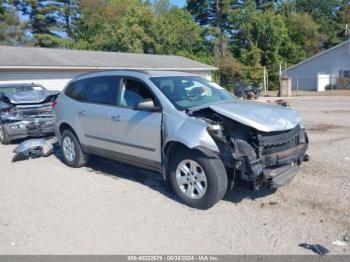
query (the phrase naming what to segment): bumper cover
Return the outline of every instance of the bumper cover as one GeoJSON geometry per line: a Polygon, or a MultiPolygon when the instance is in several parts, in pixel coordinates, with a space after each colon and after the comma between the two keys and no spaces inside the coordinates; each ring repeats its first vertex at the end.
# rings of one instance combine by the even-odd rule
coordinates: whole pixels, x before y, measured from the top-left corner
{"type": "Polygon", "coordinates": [[[281,167],[274,169],[270,170],[268,169],[264,171],[265,179],[265,180],[270,188],[278,188],[289,184],[293,179],[296,175],[299,169],[297,164],[293,162],[290,164],[284,165],[281,167]]]}
{"type": "Polygon", "coordinates": [[[53,118],[33,118],[35,119],[30,119],[18,121],[13,121],[5,123],[3,125],[12,140],[15,139],[30,137],[43,136],[54,133],[54,131],[53,118]]]}

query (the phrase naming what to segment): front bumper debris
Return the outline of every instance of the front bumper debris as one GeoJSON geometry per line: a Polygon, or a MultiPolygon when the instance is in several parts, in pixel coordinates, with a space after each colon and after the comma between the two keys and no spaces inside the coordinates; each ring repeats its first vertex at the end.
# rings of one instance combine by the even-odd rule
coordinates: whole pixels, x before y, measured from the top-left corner
{"type": "Polygon", "coordinates": [[[12,160],[12,162],[15,162],[25,160],[30,158],[47,157],[53,153],[54,149],[54,145],[58,143],[56,137],[54,137],[50,139],[33,139],[27,140],[18,145],[14,150],[15,155],[12,160]]]}
{"type": "Polygon", "coordinates": [[[289,184],[293,179],[296,175],[298,171],[298,166],[299,165],[294,162],[291,163],[286,165],[284,165],[278,168],[272,169],[268,169],[264,170],[265,183],[268,187],[273,188],[278,188],[289,184]]]}

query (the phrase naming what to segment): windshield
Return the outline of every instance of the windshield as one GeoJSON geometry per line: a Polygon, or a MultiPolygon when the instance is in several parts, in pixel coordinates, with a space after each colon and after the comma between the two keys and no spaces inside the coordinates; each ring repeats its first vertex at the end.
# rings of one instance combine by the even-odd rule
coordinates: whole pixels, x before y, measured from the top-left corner
{"type": "Polygon", "coordinates": [[[170,77],[152,77],[151,80],[163,93],[175,106],[181,109],[186,109],[202,105],[219,101],[230,100],[236,98],[230,93],[218,85],[207,80],[203,78],[195,76],[172,76],[170,77]]]}
{"type": "Polygon", "coordinates": [[[40,90],[46,90],[41,86],[0,86],[0,93],[4,93],[6,95],[12,94],[25,91],[40,90]]]}

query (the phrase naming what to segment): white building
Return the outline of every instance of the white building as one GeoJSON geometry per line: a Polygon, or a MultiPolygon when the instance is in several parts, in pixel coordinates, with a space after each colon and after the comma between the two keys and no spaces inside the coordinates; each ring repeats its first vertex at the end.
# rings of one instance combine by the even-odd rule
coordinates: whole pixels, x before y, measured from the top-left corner
{"type": "Polygon", "coordinates": [[[350,39],[343,42],[338,45],[319,53],[312,57],[303,61],[302,62],[287,69],[284,74],[292,78],[292,89],[307,90],[324,91],[327,85],[332,85],[336,86],[338,78],[349,77],[350,79],[350,39]]]}
{"type": "Polygon", "coordinates": [[[9,83],[33,83],[40,84],[48,89],[55,90],[62,90],[68,81],[80,74],[98,70],[124,69],[145,70],[165,70],[189,72],[200,75],[208,79],[211,79],[212,72],[218,68],[182,57],[169,55],[157,55],[126,53],[91,51],[85,51],[31,47],[20,47],[0,46],[0,84],[9,83]]]}

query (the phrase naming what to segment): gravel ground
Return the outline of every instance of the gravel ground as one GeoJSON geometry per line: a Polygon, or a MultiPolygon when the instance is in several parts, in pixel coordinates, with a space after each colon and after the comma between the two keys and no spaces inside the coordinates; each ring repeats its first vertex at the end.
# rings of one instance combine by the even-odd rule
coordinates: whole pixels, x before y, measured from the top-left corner
{"type": "Polygon", "coordinates": [[[202,211],[192,209],[179,203],[172,193],[168,193],[162,182],[154,173],[94,157],[88,167],[73,169],[66,167],[55,154],[50,157],[11,163],[12,151],[15,145],[0,146],[0,254],[313,254],[297,245],[303,242],[322,245],[329,249],[331,254],[350,254],[350,242],[345,246],[334,246],[332,242],[343,238],[350,230],[350,97],[299,97],[290,99],[291,106],[301,112],[311,140],[309,152],[312,160],[303,165],[298,175],[289,186],[280,189],[276,192],[255,192],[239,187],[228,193],[223,200],[210,210],[202,211]]]}

